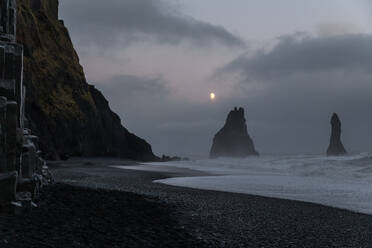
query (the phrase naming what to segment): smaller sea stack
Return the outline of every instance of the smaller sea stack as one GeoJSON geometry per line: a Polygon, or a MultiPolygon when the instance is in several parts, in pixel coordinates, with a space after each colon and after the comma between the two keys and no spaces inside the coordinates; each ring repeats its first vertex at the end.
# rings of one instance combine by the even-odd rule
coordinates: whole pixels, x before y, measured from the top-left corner
{"type": "Polygon", "coordinates": [[[347,154],[347,152],[344,147],[341,141],[341,122],[337,114],[335,112],[332,116],[331,121],[332,131],[330,139],[330,144],[327,150],[327,155],[330,156],[343,155],[347,154]]]}
{"type": "Polygon", "coordinates": [[[237,109],[236,106],[228,115],[226,122],[223,128],[214,136],[213,143],[210,153],[210,158],[225,157],[237,157],[258,156],[259,154],[255,149],[254,144],[251,138],[248,133],[247,129],[246,122],[244,115],[244,108],[237,109]]]}

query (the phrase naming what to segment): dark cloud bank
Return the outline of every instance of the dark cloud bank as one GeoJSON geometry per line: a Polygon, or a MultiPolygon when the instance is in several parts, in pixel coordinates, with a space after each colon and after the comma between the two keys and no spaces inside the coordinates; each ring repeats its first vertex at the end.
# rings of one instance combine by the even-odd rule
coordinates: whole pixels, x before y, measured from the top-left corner
{"type": "Polygon", "coordinates": [[[203,46],[215,42],[230,46],[244,47],[245,45],[242,40],[222,27],[203,22],[184,15],[174,6],[162,0],[113,0],[109,1],[95,0],[65,0],[63,3],[62,16],[67,20],[74,37],[77,41],[86,45],[110,45],[119,41],[121,45],[130,44],[135,41],[151,40],[169,44],[177,44],[183,41],[190,41],[191,43],[203,46]]]}
{"type": "Polygon", "coordinates": [[[261,51],[251,56],[246,54],[239,57],[224,68],[222,72],[241,72],[245,77],[244,81],[248,82],[252,80],[262,80],[267,81],[272,80],[276,80],[296,74],[312,74],[326,72],[333,72],[336,70],[341,70],[347,72],[358,70],[362,70],[363,74],[371,71],[372,61],[372,35],[345,35],[326,37],[314,38],[310,36],[298,35],[293,35],[280,38],[278,43],[273,50],[266,52],[261,51]]]}

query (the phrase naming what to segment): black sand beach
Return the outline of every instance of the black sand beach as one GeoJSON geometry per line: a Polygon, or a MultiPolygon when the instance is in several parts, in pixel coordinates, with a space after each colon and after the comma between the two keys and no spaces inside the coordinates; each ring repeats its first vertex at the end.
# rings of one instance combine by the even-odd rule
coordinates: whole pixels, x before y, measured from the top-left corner
{"type": "Polygon", "coordinates": [[[21,216],[0,218],[1,234],[2,238],[0,247],[103,247],[207,247],[203,241],[194,239],[170,214],[174,210],[170,207],[151,198],[145,197],[131,193],[86,188],[61,184],[56,184],[45,190],[41,199],[39,208],[35,209],[30,213],[21,216]]]}
{"type": "Polygon", "coordinates": [[[314,204],[247,195],[182,188],[152,183],[152,180],[173,176],[182,176],[180,173],[147,172],[117,169],[107,166],[132,164],[124,161],[102,160],[73,160],[64,164],[58,163],[51,164],[57,184],[47,189],[40,202],[40,207],[31,213],[24,216],[12,217],[1,217],[0,222],[0,247],[207,247],[372,247],[372,216],[323,206],[314,204]],[[35,224],[25,227],[33,220],[41,220],[35,224]]]}

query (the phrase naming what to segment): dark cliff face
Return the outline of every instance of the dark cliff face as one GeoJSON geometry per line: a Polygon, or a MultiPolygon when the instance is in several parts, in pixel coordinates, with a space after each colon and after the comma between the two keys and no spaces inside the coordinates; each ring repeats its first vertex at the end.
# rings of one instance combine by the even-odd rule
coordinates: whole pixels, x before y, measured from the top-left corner
{"type": "Polygon", "coordinates": [[[227,118],[226,122],[224,126],[215,136],[213,140],[213,144],[210,153],[210,158],[223,157],[245,157],[255,155],[255,156],[259,155],[255,149],[254,144],[248,133],[247,129],[246,122],[244,115],[244,109],[240,108],[238,109],[236,108],[230,112],[227,118]]]}
{"type": "Polygon", "coordinates": [[[331,135],[330,140],[330,144],[327,150],[327,155],[331,155],[329,156],[336,155],[343,155],[347,153],[341,141],[341,122],[337,114],[335,113],[334,113],[331,119],[332,132],[331,135]]]}
{"type": "Polygon", "coordinates": [[[27,90],[26,114],[31,128],[35,130],[41,141],[41,148],[49,159],[58,159],[61,155],[82,156],[113,156],[139,160],[153,160],[157,159],[152,152],[151,146],[145,141],[128,132],[121,124],[119,117],[110,110],[108,103],[102,94],[92,86],[87,84],[84,73],[68,33],[62,21],[58,20],[58,0],[18,0],[18,17],[17,32],[18,42],[24,45],[24,80],[27,90]]]}

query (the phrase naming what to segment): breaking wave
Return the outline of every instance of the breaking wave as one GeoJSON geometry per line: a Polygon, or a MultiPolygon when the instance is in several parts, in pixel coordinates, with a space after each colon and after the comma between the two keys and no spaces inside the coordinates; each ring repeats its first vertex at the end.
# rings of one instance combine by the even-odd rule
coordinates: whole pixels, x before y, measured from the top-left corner
{"type": "Polygon", "coordinates": [[[250,194],[317,203],[351,210],[364,213],[372,214],[372,153],[362,153],[353,155],[332,157],[317,155],[275,156],[266,156],[241,159],[222,158],[213,160],[211,159],[163,163],[149,163],[148,167],[165,166],[196,170],[208,173],[211,176],[171,178],[155,181],[170,185],[238,193],[250,194]]]}

